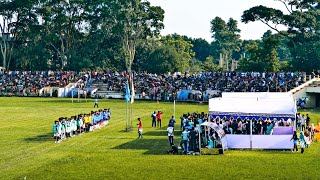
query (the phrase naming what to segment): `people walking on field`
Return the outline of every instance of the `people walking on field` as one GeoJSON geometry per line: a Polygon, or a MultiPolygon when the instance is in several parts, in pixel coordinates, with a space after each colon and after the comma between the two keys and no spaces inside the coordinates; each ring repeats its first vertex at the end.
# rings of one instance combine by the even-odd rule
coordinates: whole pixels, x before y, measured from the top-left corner
{"type": "Polygon", "coordinates": [[[142,131],[143,131],[143,127],[141,118],[138,118],[139,123],[137,124],[138,128],[138,137],[139,139],[143,138],[142,131]]]}

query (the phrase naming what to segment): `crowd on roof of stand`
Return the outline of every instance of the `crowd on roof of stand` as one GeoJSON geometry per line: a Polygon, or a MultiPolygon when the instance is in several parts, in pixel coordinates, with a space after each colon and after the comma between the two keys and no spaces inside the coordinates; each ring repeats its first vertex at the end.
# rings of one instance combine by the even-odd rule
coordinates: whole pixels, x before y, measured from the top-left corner
{"type": "MultiPolygon", "coordinates": [[[[305,73],[301,72],[284,72],[270,73],[248,72],[202,72],[190,75],[177,73],[173,74],[164,74],[160,75],[148,73],[133,73],[133,79],[136,94],[143,100],[146,96],[150,99],[165,100],[170,100],[181,90],[191,90],[199,92],[193,99],[203,100],[205,97],[204,92],[208,90],[214,90],[224,92],[286,92],[302,84],[305,80],[305,73]]],[[[81,79],[92,79],[93,82],[102,82],[107,89],[111,91],[125,92],[125,87],[129,76],[125,72],[119,73],[117,72],[113,73],[107,70],[103,72],[89,72],[61,71],[0,71],[0,96],[20,96],[29,95],[38,96],[39,89],[46,87],[65,87],[71,82],[76,82],[81,79]]]]}

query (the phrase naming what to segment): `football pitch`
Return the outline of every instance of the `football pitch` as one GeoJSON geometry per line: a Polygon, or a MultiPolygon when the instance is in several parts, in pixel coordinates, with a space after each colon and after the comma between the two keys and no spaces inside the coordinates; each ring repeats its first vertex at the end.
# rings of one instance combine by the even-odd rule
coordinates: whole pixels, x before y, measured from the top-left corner
{"type": "MultiPolygon", "coordinates": [[[[123,132],[125,127],[126,107],[124,100],[99,100],[100,109],[111,108],[112,113],[109,125],[102,129],[65,140],[58,144],[54,143],[52,131],[53,122],[60,117],[68,117],[83,113],[90,113],[93,109],[93,100],[71,103],[71,99],[31,98],[0,98],[0,112],[1,116],[0,125],[0,179],[127,179],[264,179],[319,179],[320,175],[319,167],[320,143],[313,143],[310,148],[305,150],[304,154],[290,152],[292,151],[234,150],[226,151],[224,155],[203,155],[199,156],[185,155],[169,155],[165,152],[169,149],[166,130],[168,121],[173,114],[173,103],[135,101],[134,105],[133,120],[134,132],[123,132]],[[162,129],[151,128],[151,113],[158,110],[163,111],[162,129]],[[143,139],[137,139],[138,135],[136,126],[138,116],[143,120],[143,139]]],[[[176,103],[176,118],[188,112],[207,112],[207,104],[192,104],[176,103]]],[[[320,120],[320,114],[316,111],[302,111],[303,114],[309,113],[313,122],[320,120]]],[[[180,140],[179,132],[176,132],[175,144],[179,144],[180,140]]],[[[177,118],[176,130],[180,125],[180,120],[177,118]]]]}

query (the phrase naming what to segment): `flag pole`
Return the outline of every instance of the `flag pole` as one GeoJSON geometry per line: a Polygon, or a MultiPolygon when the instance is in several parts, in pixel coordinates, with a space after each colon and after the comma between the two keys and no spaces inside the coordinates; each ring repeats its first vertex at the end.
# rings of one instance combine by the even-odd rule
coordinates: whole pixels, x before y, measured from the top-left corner
{"type": "Polygon", "coordinates": [[[131,118],[130,116],[130,124],[131,122],[130,126],[130,130],[134,129],[133,128],[132,123],[133,125],[133,106],[135,95],[134,85],[133,78],[133,73],[131,73],[131,79],[130,77],[131,84],[130,82],[131,86],[131,92],[132,90],[131,94],[131,98],[130,105],[131,109],[130,114],[131,118]]]}
{"type": "Polygon", "coordinates": [[[132,124],[133,122],[132,117],[133,109],[133,105],[132,102],[130,106],[131,106],[130,116],[131,114],[130,121],[131,125],[130,123],[130,129],[134,128],[133,127],[132,124]]]}
{"type": "Polygon", "coordinates": [[[128,102],[126,102],[126,131],[128,131],[128,102]]]}
{"type": "Polygon", "coordinates": [[[73,89],[71,89],[72,93],[72,104],[73,102],[73,89]]]}
{"type": "Polygon", "coordinates": [[[176,118],[176,101],[174,97],[174,118],[176,118]]]}

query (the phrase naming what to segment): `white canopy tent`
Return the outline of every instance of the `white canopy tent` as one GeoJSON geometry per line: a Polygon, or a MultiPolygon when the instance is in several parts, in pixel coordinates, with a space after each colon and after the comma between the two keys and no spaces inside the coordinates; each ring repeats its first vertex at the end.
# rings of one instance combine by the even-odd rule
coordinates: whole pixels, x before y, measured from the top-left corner
{"type": "Polygon", "coordinates": [[[255,98],[264,99],[287,99],[285,100],[292,99],[293,101],[293,94],[289,92],[253,92],[248,93],[238,92],[225,92],[227,93],[222,93],[222,98],[226,99],[227,98],[247,99],[251,99],[252,98],[257,99],[255,98]]]}
{"type": "Polygon", "coordinates": [[[297,111],[296,102],[290,94],[286,93],[282,95],[279,93],[227,93],[223,93],[221,98],[213,98],[209,100],[209,114],[216,116],[232,116],[241,117],[245,116],[259,118],[259,117],[266,118],[289,118],[294,119],[297,111]]]}
{"type": "MultiPolygon", "coordinates": [[[[245,119],[243,118],[256,119],[262,118],[264,119],[269,118],[271,119],[276,118],[278,119],[283,118],[287,120],[289,119],[295,119],[296,113],[297,112],[296,103],[290,93],[223,93],[221,98],[214,98],[209,100],[209,118],[222,117],[230,118],[231,117],[245,119]]],[[[277,149],[285,149],[292,148],[290,143],[291,142],[287,140],[292,136],[288,135],[280,135],[279,137],[275,137],[279,135],[260,135],[252,136],[252,121],[250,121],[250,135],[227,135],[228,144],[228,148],[252,148],[277,149]],[[260,142],[265,142],[268,141],[267,146],[260,142]],[[243,146],[242,144],[247,144],[243,146]]]]}

